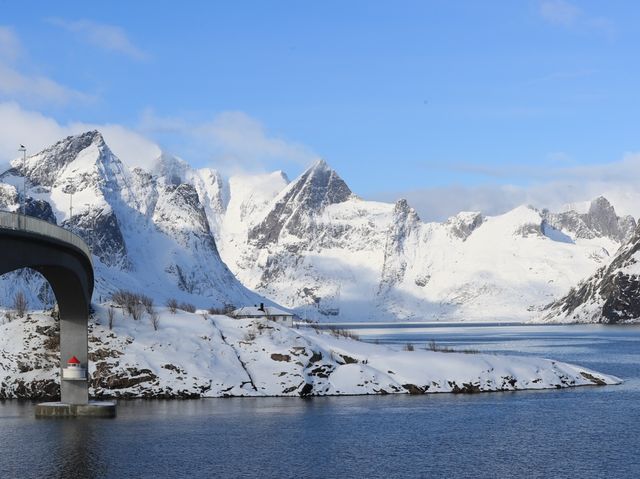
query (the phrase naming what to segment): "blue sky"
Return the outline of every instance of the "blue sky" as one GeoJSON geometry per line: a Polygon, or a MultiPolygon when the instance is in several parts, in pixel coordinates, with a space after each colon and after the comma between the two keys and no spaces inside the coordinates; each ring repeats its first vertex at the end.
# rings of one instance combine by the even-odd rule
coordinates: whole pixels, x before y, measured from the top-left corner
{"type": "Polygon", "coordinates": [[[461,209],[484,209],[494,213],[523,201],[556,202],[586,199],[603,188],[598,171],[619,171],[604,187],[629,187],[627,170],[635,171],[634,152],[640,151],[638,65],[640,7],[636,2],[566,1],[562,0],[373,2],[110,2],[0,2],[0,123],[6,126],[0,136],[0,160],[13,156],[12,143],[24,142],[40,149],[57,134],[93,126],[120,131],[117,145],[126,161],[143,163],[154,150],[141,144],[148,140],[198,166],[215,166],[227,172],[283,169],[293,178],[317,157],[324,157],[361,197],[391,200],[407,195],[425,217],[440,218],[461,209]]]}

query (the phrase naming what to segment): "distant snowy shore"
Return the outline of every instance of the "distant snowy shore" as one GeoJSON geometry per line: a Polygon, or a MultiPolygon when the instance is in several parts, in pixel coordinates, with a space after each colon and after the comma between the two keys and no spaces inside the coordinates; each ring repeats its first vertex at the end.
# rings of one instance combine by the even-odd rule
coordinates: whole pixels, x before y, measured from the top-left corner
{"type": "MultiPolygon", "coordinates": [[[[108,326],[107,306],[99,306],[91,321],[89,338],[91,387],[90,394],[95,397],[140,398],[188,398],[207,397],[348,395],[402,393],[415,394],[444,392],[465,393],[614,384],[621,383],[619,379],[584,368],[547,359],[472,353],[443,352],[422,350],[406,351],[401,348],[359,342],[343,332],[306,328],[296,329],[266,320],[233,319],[226,316],[178,311],[174,314],[160,307],[156,331],[147,315],[136,321],[116,307],[111,331],[108,326]]],[[[21,398],[42,399],[55,397],[59,392],[58,348],[57,325],[49,313],[36,312],[23,319],[17,318],[0,325],[0,398],[21,398]]]]}

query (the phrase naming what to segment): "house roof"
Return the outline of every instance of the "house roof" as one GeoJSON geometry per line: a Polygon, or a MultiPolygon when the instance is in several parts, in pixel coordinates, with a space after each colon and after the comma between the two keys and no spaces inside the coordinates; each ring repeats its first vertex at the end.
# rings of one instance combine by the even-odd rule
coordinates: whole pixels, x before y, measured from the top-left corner
{"type": "Polygon", "coordinates": [[[76,356],[75,355],[70,359],[68,360],[68,364],[80,364],[80,362],[76,356]]]}
{"type": "Polygon", "coordinates": [[[263,312],[259,307],[255,306],[247,306],[236,309],[232,312],[232,316],[258,317],[271,316],[293,316],[293,314],[275,307],[269,306],[265,306],[263,312]]]}

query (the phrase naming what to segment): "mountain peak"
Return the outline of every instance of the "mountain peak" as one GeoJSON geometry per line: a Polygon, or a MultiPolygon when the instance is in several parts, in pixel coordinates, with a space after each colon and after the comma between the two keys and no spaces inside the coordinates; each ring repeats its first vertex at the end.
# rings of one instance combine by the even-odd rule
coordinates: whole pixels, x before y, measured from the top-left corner
{"type": "Polygon", "coordinates": [[[331,170],[331,168],[328,164],[323,158],[319,158],[319,159],[315,161],[312,165],[307,171],[327,171],[331,170]]]}
{"type": "Polygon", "coordinates": [[[98,130],[91,130],[80,134],[75,135],[71,135],[59,141],[53,145],[35,154],[28,157],[25,162],[20,158],[12,161],[11,165],[20,175],[28,177],[33,184],[38,184],[47,186],[51,186],[59,172],[65,167],[79,157],[80,153],[89,148],[94,147],[102,154],[105,150],[110,153],[102,135],[98,130]]]}
{"type": "Polygon", "coordinates": [[[289,201],[294,198],[299,201],[303,201],[307,207],[321,208],[327,205],[344,202],[352,196],[352,192],[342,178],[328,165],[324,159],[319,159],[299,177],[291,183],[285,194],[285,198],[289,201]]]}
{"type": "Polygon", "coordinates": [[[177,185],[183,183],[185,179],[186,173],[190,168],[187,162],[178,157],[163,152],[155,161],[152,169],[154,173],[161,177],[165,177],[169,184],[177,185]]]}
{"type": "Polygon", "coordinates": [[[325,161],[320,159],[295,180],[286,187],[276,200],[275,204],[261,223],[252,229],[249,234],[249,238],[263,245],[277,241],[282,231],[297,237],[304,237],[304,231],[313,222],[311,218],[328,206],[333,204],[342,203],[353,197],[351,190],[335,171],[329,167],[325,161]]]}
{"type": "Polygon", "coordinates": [[[589,209],[589,214],[605,213],[609,215],[616,215],[614,207],[611,204],[604,196],[599,196],[591,201],[589,209]]]}

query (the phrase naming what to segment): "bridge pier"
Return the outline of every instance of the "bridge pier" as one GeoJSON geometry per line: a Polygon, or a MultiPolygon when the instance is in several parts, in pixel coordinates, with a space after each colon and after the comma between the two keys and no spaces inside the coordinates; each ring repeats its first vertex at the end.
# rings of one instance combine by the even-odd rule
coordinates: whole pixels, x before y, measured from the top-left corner
{"type": "Polygon", "coordinates": [[[88,334],[87,321],[74,318],[63,318],[61,313],[60,322],[60,367],[61,389],[61,402],[70,404],[85,405],[89,403],[88,390],[88,382],[86,374],[88,374],[88,334]],[[71,357],[76,357],[80,362],[80,366],[85,371],[85,375],[83,379],[70,379],[64,375],[64,370],[67,362],[71,357]]]}
{"type": "Polygon", "coordinates": [[[94,276],[91,253],[88,247],[81,238],[62,228],[34,218],[7,212],[0,212],[0,261],[0,274],[28,267],[41,273],[50,284],[57,300],[60,314],[60,367],[61,401],[56,403],[44,403],[36,406],[36,416],[115,416],[115,403],[99,402],[90,402],[88,394],[88,320],[91,300],[94,284],[94,276]],[[66,363],[74,356],[85,374],[64,374],[66,363]]]}

